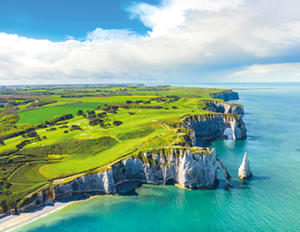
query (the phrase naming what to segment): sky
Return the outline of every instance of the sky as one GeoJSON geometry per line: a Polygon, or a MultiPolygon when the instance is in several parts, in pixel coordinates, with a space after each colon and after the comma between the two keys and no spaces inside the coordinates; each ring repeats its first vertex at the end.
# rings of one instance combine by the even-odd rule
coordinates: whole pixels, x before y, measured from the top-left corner
{"type": "Polygon", "coordinates": [[[112,83],[177,84],[184,83],[189,84],[239,82],[300,82],[300,7],[299,0],[154,0],[139,1],[117,0],[0,0],[0,85],[43,84],[112,83]]]}

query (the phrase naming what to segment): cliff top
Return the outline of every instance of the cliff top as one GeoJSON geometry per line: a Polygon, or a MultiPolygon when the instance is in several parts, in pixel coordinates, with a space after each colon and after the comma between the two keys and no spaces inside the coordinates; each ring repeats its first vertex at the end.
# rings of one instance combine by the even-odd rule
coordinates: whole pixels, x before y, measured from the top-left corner
{"type": "Polygon", "coordinates": [[[51,183],[58,184],[57,180],[68,181],[77,176],[106,170],[111,163],[123,158],[137,155],[147,151],[166,153],[172,149],[181,150],[189,149],[196,152],[206,152],[206,148],[191,148],[194,142],[193,130],[182,128],[185,118],[190,117],[207,118],[213,115],[221,115],[225,117],[240,117],[234,115],[215,113],[207,110],[207,101],[211,100],[220,102],[224,101],[210,98],[210,94],[229,94],[223,89],[202,88],[196,87],[156,86],[124,86],[120,87],[102,87],[74,89],[58,88],[54,90],[41,91],[21,90],[27,93],[35,93],[34,101],[24,104],[27,101],[31,101],[33,97],[28,98],[19,96],[11,105],[27,111],[13,114],[6,114],[0,122],[0,138],[2,142],[0,146],[0,158],[1,165],[0,176],[3,195],[0,195],[0,202],[4,199],[4,203],[0,206],[0,211],[13,207],[22,199],[29,194],[34,192],[51,183]],[[54,91],[61,94],[41,95],[48,91],[54,91]],[[41,98],[56,101],[52,103],[43,101],[39,104],[41,98]],[[26,104],[31,104],[30,110],[26,108],[26,104]],[[93,96],[83,96],[93,94],[93,96]],[[32,106],[35,101],[36,106],[32,106]]]}

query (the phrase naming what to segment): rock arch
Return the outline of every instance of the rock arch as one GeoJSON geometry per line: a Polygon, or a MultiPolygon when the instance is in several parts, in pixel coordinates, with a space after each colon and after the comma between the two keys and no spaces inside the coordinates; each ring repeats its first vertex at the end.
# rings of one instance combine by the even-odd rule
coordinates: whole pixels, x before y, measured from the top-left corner
{"type": "Polygon", "coordinates": [[[231,128],[233,135],[233,139],[236,140],[244,139],[247,137],[245,124],[240,116],[233,115],[229,114],[210,114],[206,115],[199,115],[189,116],[184,119],[185,127],[189,129],[194,129],[196,137],[205,138],[221,138],[224,136],[224,132],[227,128],[231,128]]]}

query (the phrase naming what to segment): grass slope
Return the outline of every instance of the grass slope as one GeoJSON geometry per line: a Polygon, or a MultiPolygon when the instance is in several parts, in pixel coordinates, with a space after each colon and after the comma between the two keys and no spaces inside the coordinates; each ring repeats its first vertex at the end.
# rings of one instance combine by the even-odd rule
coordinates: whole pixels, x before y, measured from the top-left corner
{"type": "MultiPolygon", "coordinates": [[[[94,172],[119,159],[146,150],[161,148],[167,149],[171,146],[187,147],[189,141],[188,130],[179,129],[171,126],[178,124],[184,115],[197,114],[213,114],[205,110],[206,106],[205,100],[209,99],[209,93],[221,91],[221,90],[192,87],[188,88],[178,87],[169,87],[167,91],[165,87],[160,91],[138,91],[132,88],[132,92],[137,96],[98,97],[70,98],[63,100],[70,102],[79,100],[83,102],[69,105],[44,107],[39,109],[19,113],[20,119],[18,125],[41,123],[59,115],[71,113],[75,117],[67,121],[67,128],[60,128],[56,126],[56,130],[49,130],[49,127],[35,130],[41,137],[46,136],[42,141],[36,141],[26,145],[20,150],[16,152],[16,145],[24,140],[21,135],[5,140],[5,146],[0,146],[0,161],[1,167],[0,172],[1,178],[7,181],[6,186],[1,192],[10,192],[10,195],[0,195],[0,200],[6,200],[8,205],[12,205],[19,201],[27,195],[43,186],[48,185],[55,179],[64,178],[71,180],[71,176],[81,173],[94,172]],[[152,98],[151,102],[135,104],[140,108],[119,108],[116,113],[108,113],[106,117],[101,119],[112,125],[104,129],[101,125],[91,126],[88,119],[77,115],[78,110],[91,110],[98,106],[113,103],[124,103],[129,100],[134,101],[140,100],[148,101],[152,98]],[[154,96],[155,95],[195,95],[195,97],[189,97],[173,98],[154,96]],[[72,125],[80,126],[81,130],[70,130],[72,125]],[[118,126],[113,126],[113,120],[123,122],[118,126]],[[139,107],[153,107],[158,105],[162,109],[144,108],[139,107]]],[[[59,99],[59,95],[53,95],[44,99],[59,99]]],[[[96,110],[96,114],[104,111],[96,110]]]]}

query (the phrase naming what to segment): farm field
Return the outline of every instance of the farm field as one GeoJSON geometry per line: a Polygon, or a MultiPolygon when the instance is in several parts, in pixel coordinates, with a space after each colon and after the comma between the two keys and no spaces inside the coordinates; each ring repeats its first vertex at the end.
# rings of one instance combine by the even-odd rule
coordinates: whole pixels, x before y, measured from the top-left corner
{"type": "MultiPolygon", "coordinates": [[[[186,136],[189,131],[178,132],[178,124],[186,115],[213,114],[213,112],[207,110],[206,100],[212,99],[208,94],[225,91],[221,89],[170,87],[156,87],[150,86],[148,91],[144,89],[149,87],[141,86],[141,90],[130,92],[146,94],[146,95],[99,97],[62,98],[58,95],[43,96],[38,99],[47,100],[56,100],[58,101],[38,108],[18,113],[5,115],[5,121],[8,126],[4,134],[11,128],[11,135],[5,138],[0,148],[0,158],[1,168],[0,172],[2,191],[3,195],[0,195],[0,207],[5,208],[20,207],[23,203],[33,192],[50,186],[58,179],[65,178],[70,181],[74,175],[82,175],[102,169],[119,159],[136,154],[144,149],[149,149],[173,146],[187,146],[186,136]],[[74,104],[61,105],[65,102],[74,104]],[[75,103],[79,100],[83,103],[75,103]]],[[[109,91],[121,91],[120,88],[110,88],[109,91]]],[[[63,90],[56,89],[55,92],[63,92],[63,90]]]]}

